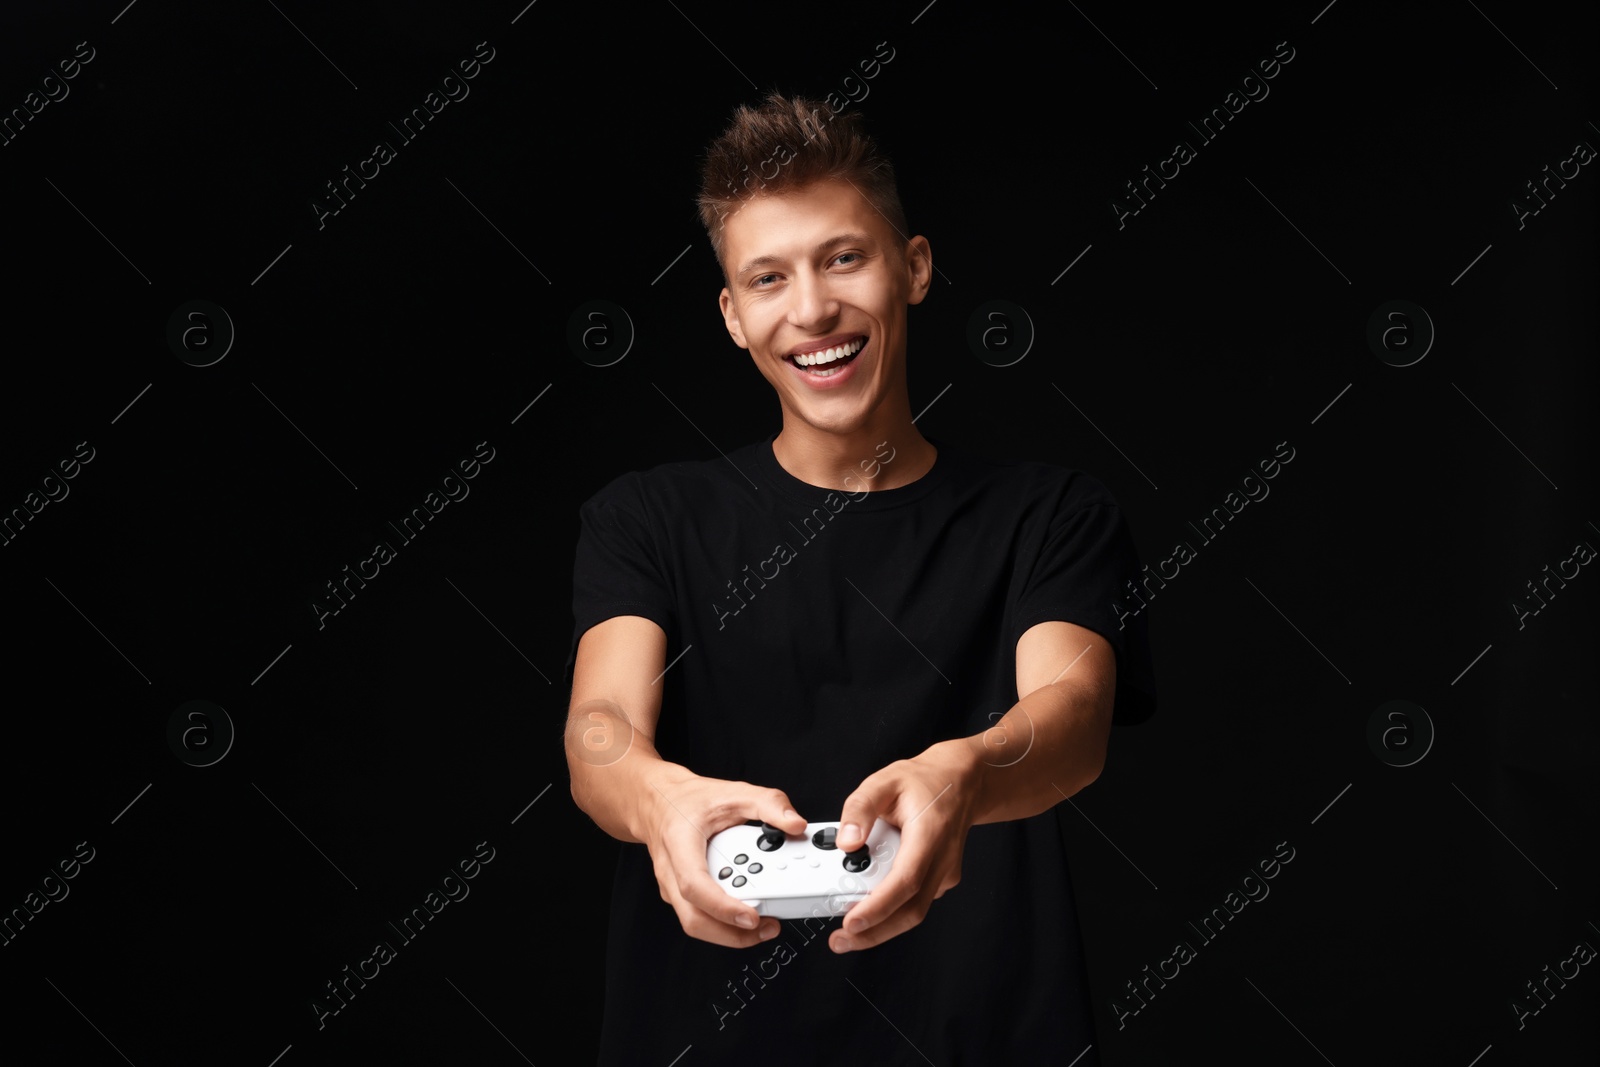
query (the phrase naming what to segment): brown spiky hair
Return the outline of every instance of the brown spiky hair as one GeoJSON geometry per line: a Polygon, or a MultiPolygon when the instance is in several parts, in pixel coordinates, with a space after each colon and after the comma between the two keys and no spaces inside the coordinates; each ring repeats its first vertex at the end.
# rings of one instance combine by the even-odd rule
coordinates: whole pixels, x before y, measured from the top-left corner
{"type": "Polygon", "coordinates": [[[907,227],[891,163],[867,131],[858,111],[835,111],[820,100],[772,93],[758,106],[739,105],[725,131],[710,144],[701,171],[701,185],[698,203],[701,218],[726,277],[729,268],[724,258],[724,223],[747,201],[755,196],[781,194],[821,180],[846,180],[854,184],[904,241],[907,227]]]}

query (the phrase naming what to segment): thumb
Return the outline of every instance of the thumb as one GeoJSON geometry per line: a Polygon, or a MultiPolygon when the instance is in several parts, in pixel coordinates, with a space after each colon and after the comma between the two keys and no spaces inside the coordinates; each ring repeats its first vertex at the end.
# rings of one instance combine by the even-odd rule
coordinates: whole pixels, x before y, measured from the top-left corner
{"type": "Polygon", "coordinates": [[[869,784],[865,783],[847,798],[842,809],[836,843],[842,851],[854,851],[864,846],[866,839],[877,819],[884,800],[869,784]]]}
{"type": "Polygon", "coordinates": [[[781,789],[760,789],[754,799],[754,810],[748,815],[790,834],[800,834],[805,832],[806,820],[796,812],[791,801],[781,789]]]}

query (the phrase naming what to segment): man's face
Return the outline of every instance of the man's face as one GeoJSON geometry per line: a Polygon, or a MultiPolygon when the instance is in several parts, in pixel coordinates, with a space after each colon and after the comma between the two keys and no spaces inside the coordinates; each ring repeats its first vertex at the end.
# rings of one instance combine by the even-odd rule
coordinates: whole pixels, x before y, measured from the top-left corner
{"type": "Polygon", "coordinates": [[[787,420],[797,418],[826,433],[847,434],[861,429],[886,400],[905,393],[906,308],[924,299],[932,267],[927,241],[919,236],[907,242],[850,182],[825,180],[776,195],[762,195],[746,202],[725,220],[724,254],[730,282],[719,297],[725,324],[735,343],[749,351],[758,369],[776,389],[787,420]]]}

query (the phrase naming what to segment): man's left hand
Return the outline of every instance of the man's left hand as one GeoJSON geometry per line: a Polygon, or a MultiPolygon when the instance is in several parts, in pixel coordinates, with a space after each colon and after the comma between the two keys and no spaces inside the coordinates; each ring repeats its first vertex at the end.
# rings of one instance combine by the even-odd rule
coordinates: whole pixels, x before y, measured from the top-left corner
{"type": "Polygon", "coordinates": [[[973,823],[982,766],[966,743],[959,741],[937,743],[912,759],[900,760],[869,776],[845,801],[836,843],[844,853],[860,848],[877,817],[899,828],[902,840],[888,876],[846,914],[842,928],[830,934],[829,947],[839,953],[874,947],[922,923],[933,901],[959,884],[966,836],[973,823]]]}

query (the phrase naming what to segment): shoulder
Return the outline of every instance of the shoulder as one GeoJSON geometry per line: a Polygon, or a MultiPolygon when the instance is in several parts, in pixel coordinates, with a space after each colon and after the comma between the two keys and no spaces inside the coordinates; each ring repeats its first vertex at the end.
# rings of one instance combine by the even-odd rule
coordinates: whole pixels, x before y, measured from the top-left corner
{"type": "Polygon", "coordinates": [[[618,474],[582,503],[579,511],[584,514],[621,511],[641,516],[679,512],[686,507],[714,506],[719,500],[725,506],[750,488],[740,472],[752,469],[756,446],[751,444],[712,460],[674,460],[618,474]]]}

